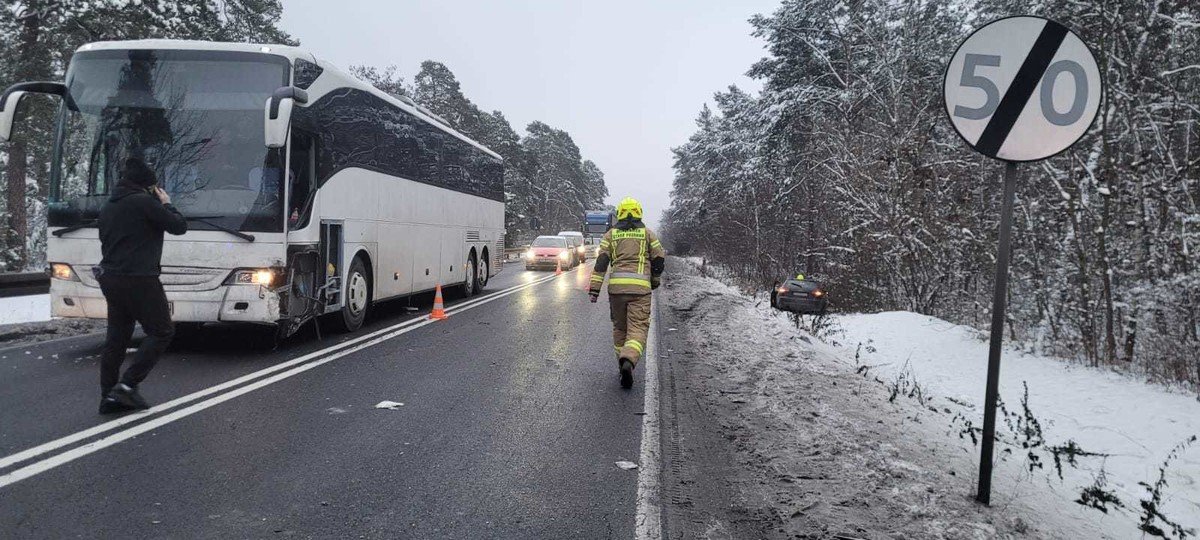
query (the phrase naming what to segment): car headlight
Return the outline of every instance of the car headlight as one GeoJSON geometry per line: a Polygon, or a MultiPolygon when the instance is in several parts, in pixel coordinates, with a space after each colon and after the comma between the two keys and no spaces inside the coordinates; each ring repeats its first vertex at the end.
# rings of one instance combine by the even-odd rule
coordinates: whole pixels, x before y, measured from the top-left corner
{"type": "Polygon", "coordinates": [[[526,259],[532,259],[536,256],[534,250],[530,249],[524,253],[526,259]]]}
{"type": "Polygon", "coordinates": [[[51,274],[53,278],[67,281],[79,281],[78,277],[75,273],[70,265],[65,263],[51,263],[50,266],[51,274]]]}
{"type": "Polygon", "coordinates": [[[558,257],[563,260],[565,260],[569,259],[569,252],[567,251],[563,251],[559,253],[558,257]]]}
{"type": "Polygon", "coordinates": [[[822,297],[824,294],[824,292],[820,290],[817,290],[812,293],[814,297],[822,297]]]}
{"type": "Polygon", "coordinates": [[[282,281],[282,273],[275,269],[259,268],[257,269],[243,269],[235,270],[226,281],[226,285],[256,285],[269,287],[277,284],[282,281]]]}

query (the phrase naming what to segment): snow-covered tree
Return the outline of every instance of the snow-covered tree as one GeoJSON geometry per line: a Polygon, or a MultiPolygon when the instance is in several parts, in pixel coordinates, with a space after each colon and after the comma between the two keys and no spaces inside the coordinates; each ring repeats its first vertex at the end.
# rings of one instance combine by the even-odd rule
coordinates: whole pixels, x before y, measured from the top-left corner
{"type": "Polygon", "coordinates": [[[773,15],[752,17],[753,34],[765,40],[769,56],[751,66],[749,73],[763,82],[763,91],[754,97],[733,89],[715,95],[716,110],[702,109],[695,134],[675,151],[674,202],[664,217],[668,240],[723,264],[742,277],[764,283],[799,270],[828,280],[841,307],[868,309],[909,309],[983,326],[989,315],[998,215],[1000,166],[967,150],[945,120],[941,99],[943,69],[956,46],[974,28],[1000,16],[1029,12],[1068,22],[1095,51],[1108,86],[1099,119],[1085,138],[1063,155],[1021,169],[1008,319],[1013,333],[1093,364],[1130,365],[1157,378],[1200,382],[1200,257],[1197,253],[1200,189],[1200,15],[1194,2],[988,0],[975,6],[949,0],[889,1],[786,0],[773,15]]]}
{"type": "MultiPolygon", "coordinates": [[[[282,10],[279,0],[6,0],[0,8],[0,88],[19,81],[38,80],[61,80],[73,52],[84,43],[103,40],[162,38],[295,44],[294,40],[277,26],[282,10]]],[[[40,96],[30,96],[23,101],[17,121],[14,140],[0,147],[0,172],[5,190],[3,213],[5,234],[0,236],[0,272],[44,268],[46,200],[52,131],[52,116],[57,105],[54,100],[40,96]]]]}

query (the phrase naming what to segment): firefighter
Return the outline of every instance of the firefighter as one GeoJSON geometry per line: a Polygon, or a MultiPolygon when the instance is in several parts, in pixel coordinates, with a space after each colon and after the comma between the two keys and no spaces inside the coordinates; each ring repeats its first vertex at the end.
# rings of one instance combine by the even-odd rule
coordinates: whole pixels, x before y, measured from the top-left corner
{"type": "Polygon", "coordinates": [[[589,289],[590,302],[597,302],[606,273],[611,272],[608,276],[611,320],[613,324],[613,337],[622,388],[632,387],[634,368],[645,350],[650,321],[651,291],[659,286],[665,263],[665,253],[656,235],[642,223],[643,209],[639,202],[631,198],[624,198],[617,207],[617,223],[601,239],[589,289]]]}

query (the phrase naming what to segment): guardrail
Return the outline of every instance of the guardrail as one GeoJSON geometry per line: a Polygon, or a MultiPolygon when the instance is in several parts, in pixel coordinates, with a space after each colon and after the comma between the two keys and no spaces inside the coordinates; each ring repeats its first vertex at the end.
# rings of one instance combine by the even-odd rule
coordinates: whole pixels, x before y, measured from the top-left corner
{"type": "Polygon", "coordinates": [[[525,246],[523,247],[507,248],[504,250],[505,260],[508,261],[517,260],[521,259],[522,254],[529,249],[529,246],[525,246]]]}
{"type": "Polygon", "coordinates": [[[0,273],[0,298],[44,294],[49,293],[50,280],[45,272],[30,272],[28,273],[0,273]]]}

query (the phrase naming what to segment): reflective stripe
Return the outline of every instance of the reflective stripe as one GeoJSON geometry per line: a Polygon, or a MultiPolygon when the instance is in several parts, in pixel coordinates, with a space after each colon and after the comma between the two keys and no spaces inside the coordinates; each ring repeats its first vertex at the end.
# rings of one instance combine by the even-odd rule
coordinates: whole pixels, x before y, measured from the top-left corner
{"type": "Polygon", "coordinates": [[[594,275],[590,278],[592,282],[603,282],[604,280],[604,276],[602,275],[594,275]]]}
{"type": "Polygon", "coordinates": [[[655,241],[651,243],[651,247],[656,248],[661,248],[661,244],[659,241],[655,240],[655,241]]]}
{"type": "Polygon", "coordinates": [[[643,273],[625,272],[614,272],[610,273],[612,278],[622,278],[645,279],[649,279],[649,276],[643,273]]]}
{"type": "Polygon", "coordinates": [[[629,340],[624,343],[625,347],[630,347],[636,349],[638,352],[640,354],[644,352],[643,345],[639,342],[635,340],[629,340]]]}
{"type": "Polygon", "coordinates": [[[645,242],[643,236],[643,241],[639,243],[638,266],[638,274],[645,274],[645,269],[647,250],[647,243],[645,242]]]}
{"type": "Polygon", "coordinates": [[[632,285],[643,286],[650,289],[651,285],[649,280],[637,278],[610,278],[609,283],[610,289],[612,286],[625,285],[632,285]]]}

